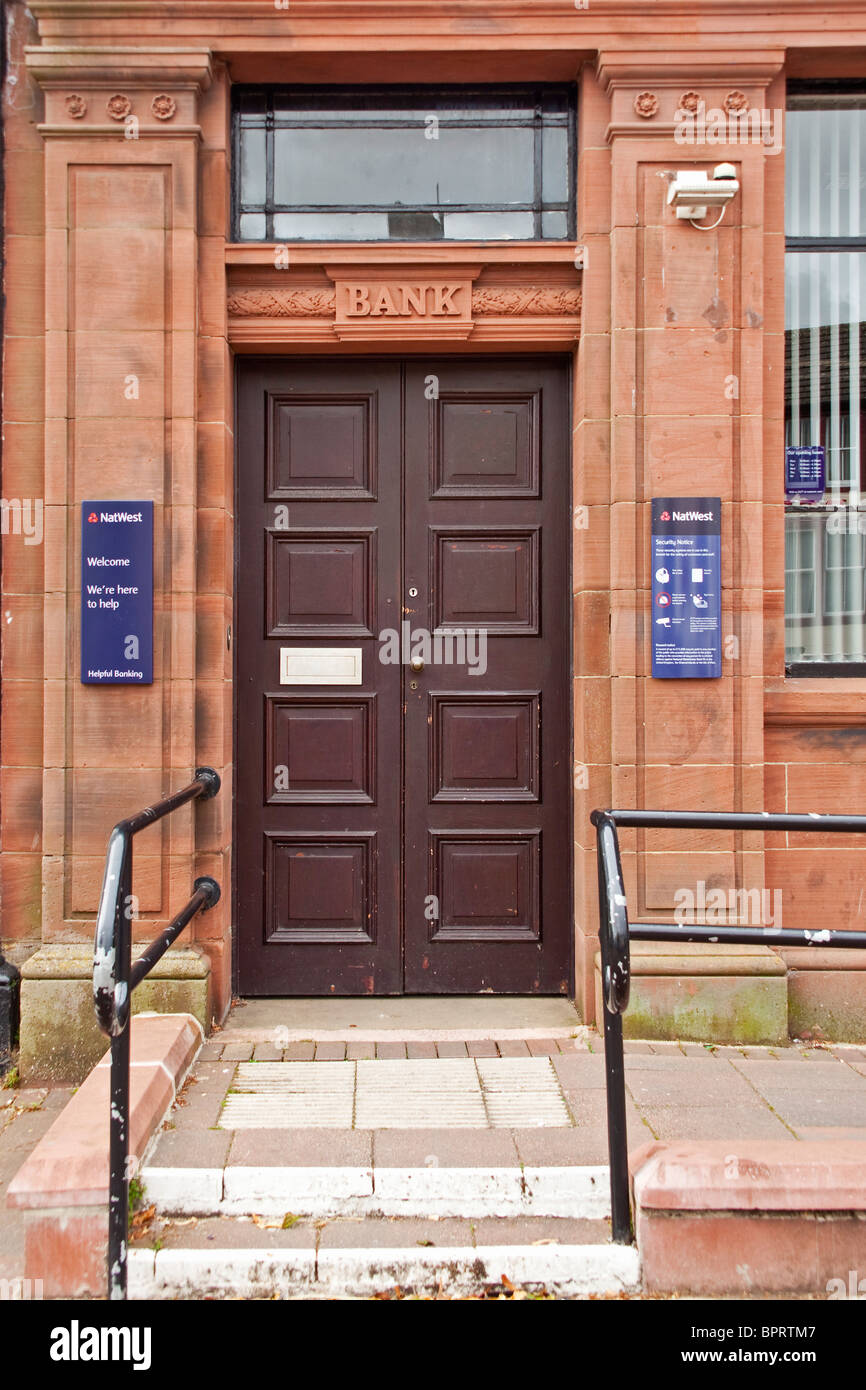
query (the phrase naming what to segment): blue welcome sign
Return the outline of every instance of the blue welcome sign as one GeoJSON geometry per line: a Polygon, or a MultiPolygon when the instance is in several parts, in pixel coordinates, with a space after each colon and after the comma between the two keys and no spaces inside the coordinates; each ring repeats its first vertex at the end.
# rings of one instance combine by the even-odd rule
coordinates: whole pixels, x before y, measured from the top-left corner
{"type": "Polygon", "coordinates": [[[81,517],[81,679],[83,683],[106,684],[150,684],[153,680],[153,501],[83,501],[81,517]]]}
{"type": "Polygon", "coordinates": [[[653,498],[651,520],[652,598],[652,676],[659,678],[719,678],[721,673],[721,499],[710,497],[674,498],[653,498]]]}

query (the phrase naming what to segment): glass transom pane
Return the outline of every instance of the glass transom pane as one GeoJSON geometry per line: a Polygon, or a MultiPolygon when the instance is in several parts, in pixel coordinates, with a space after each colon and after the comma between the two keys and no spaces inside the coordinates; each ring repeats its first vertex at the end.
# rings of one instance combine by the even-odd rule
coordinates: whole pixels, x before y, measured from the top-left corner
{"type": "Polygon", "coordinates": [[[431,88],[404,89],[239,90],[235,97],[235,234],[242,240],[385,240],[564,239],[573,233],[574,102],[571,90],[566,87],[459,89],[431,88]]]}

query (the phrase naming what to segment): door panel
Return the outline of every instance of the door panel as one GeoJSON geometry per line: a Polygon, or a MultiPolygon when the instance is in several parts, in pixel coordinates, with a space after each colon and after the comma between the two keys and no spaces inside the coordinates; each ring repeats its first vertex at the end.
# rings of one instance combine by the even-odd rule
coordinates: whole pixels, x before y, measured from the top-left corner
{"type": "Polygon", "coordinates": [[[236,777],[237,915],[239,986],[245,994],[298,995],[394,993],[402,989],[400,921],[401,714],[399,680],[377,658],[379,626],[399,625],[400,560],[401,364],[342,362],[337,368],[323,363],[243,360],[238,367],[239,481],[237,503],[236,777]],[[280,686],[280,649],[296,647],[361,648],[361,686],[280,686]]]}
{"type": "Polygon", "coordinates": [[[431,627],[433,661],[418,672],[408,670],[404,737],[406,754],[404,877],[405,989],[409,992],[568,992],[571,931],[570,842],[569,593],[568,375],[559,363],[502,359],[494,363],[452,359],[406,367],[406,586],[418,588],[417,599],[405,599],[413,627],[431,627]],[[439,399],[426,400],[423,382],[432,375],[438,380],[439,399]],[[486,637],[486,662],[471,634],[480,629],[486,637]]]}
{"type": "Polygon", "coordinates": [[[546,359],[426,360],[419,364],[390,361],[241,361],[238,382],[236,846],[239,988],[247,995],[462,992],[568,992],[570,969],[570,831],[568,374],[563,365],[546,359]],[[280,649],[319,647],[362,650],[361,685],[280,686],[280,649]]]}

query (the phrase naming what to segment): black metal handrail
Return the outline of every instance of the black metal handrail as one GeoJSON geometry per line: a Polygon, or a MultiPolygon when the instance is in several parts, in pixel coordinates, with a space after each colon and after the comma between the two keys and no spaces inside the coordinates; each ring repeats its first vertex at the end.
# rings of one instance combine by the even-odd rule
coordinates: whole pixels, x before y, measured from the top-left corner
{"type": "Polygon", "coordinates": [[[214,769],[201,766],[188,786],[117,824],[110,833],[95,933],[93,977],[94,1008],[101,1031],[111,1039],[108,1270],[109,1299],[124,1300],[127,1292],[129,1092],[130,1040],[129,1022],[132,993],[195,915],[214,906],[220,898],[220,885],[207,875],[194,880],[194,891],[187,904],[133,964],[131,960],[131,921],[137,916],[132,892],[133,836],[190,801],[212,799],[220,790],[220,777],[214,769]]]}
{"type": "Polygon", "coordinates": [[[599,895],[599,928],[604,1023],[608,1142],[610,1168],[612,1233],[615,1243],[629,1243],[631,1238],[622,1016],[628,1005],[630,989],[630,940],[709,943],[759,944],[777,946],[866,948],[866,931],[789,929],[771,926],[719,925],[629,922],[619,848],[617,828],[714,829],[743,832],[866,833],[866,816],[729,813],[641,810],[593,810],[591,820],[596,829],[599,895]]]}

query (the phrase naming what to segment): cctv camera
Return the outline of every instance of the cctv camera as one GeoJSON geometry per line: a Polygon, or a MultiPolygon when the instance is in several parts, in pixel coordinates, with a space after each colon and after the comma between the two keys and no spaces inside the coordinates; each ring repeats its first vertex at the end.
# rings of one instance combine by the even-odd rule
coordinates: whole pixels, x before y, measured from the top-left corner
{"type": "Polygon", "coordinates": [[[739,190],[739,185],[734,167],[729,164],[719,164],[714,170],[711,179],[704,170],[690,170],[677,172],[670,184],[667,197],[667,203],[675,209],[677,218],[691,220],[704,217],[708,209],[716,207],[724,209],[739,190]]]}

